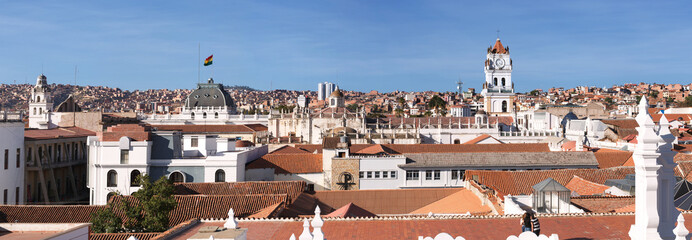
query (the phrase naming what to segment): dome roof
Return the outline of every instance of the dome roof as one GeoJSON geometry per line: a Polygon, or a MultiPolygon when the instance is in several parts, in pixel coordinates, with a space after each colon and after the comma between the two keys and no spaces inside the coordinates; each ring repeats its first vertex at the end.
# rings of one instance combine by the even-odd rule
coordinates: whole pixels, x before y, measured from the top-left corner
{"type": "Polygon", "coordinates": [[[338,134],[342,132],[343,132],[347,134],[354,134],[358,132],[354,129],[349,127],[337,127],[327,131],[330,133],[338,134]]]}
{"type": "Polygon", "coordinates": [[[330,96],[331,97],[344,97],[343,93],[339,90],[341,89],[337,89],[331,93],[330,96]]]}
{"type": "Polygon", "coordinates": [[[486,115],[486,112],[485,111],[481,109],[482,110],[478,110],[476,114],[477,115],[486,115]]]}
{"type": "Polygon", "coordinates": [[[191,108],[196,107],[222,107],[226,106],[231,109],[235,109],[235,104],[228,92],[224,90],[222,84],[217,84],[210,78],[207,83],[199,83],[197,89],[192,92],[188,97],[186,101],[185,107],[191,108]]]}

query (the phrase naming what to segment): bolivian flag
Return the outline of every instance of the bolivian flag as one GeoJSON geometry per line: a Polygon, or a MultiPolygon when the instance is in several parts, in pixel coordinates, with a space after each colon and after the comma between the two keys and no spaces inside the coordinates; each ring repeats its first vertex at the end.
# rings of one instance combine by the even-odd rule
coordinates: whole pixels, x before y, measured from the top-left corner
{"type": "Polygon", "coordinates": [[[205,59],[204,64],[204,66],[207,66],[212,64],[213,59],[213,55],[209,56],[209,57],[205,59]]]}

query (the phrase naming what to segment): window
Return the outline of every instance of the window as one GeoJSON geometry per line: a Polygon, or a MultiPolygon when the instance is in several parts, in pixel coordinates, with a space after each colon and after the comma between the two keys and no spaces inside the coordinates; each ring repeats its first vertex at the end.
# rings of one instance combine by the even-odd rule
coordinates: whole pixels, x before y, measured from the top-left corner
{"type": "Polygon", "coordinates": [[[8,204],[8,190],[6,189],[4,189],[3,194],[3,204],[6,205],[8,204]]]}
{"type": "Polygon", "coordinates": [[[218,119],[218,115],[219,116],[218,112],[215,112],[214,117],[216,119],[218,119]]]}
{"type": "Polygon", "coordinates": [[[218,169],[215,174],[215,182],[226,182],[225,171],[221,169],[218,169]]]}
{"type": "Polygon", "coordinates": [[[308,189],[305,189],[309,192],[314,192],[314,186],[316,185],[312,184],[308,184],[306,188],[308,189]]]}
{"type": "Polygon", "coordinates": [[[27,162],[31,162],[32,158],[32,148],[30,147],[29,147],[27,152],[26,150],[26,154],[27,158],[26,157],[27,162]]]}
{"type": "Polygon", "coordinates": [[[460,144],[460,140],[459,139],[455,139],[453,143],[456,144],[460,144]]]}
{"type": "Polygon", "coordinates": [[[493,85],[496,86],[498,85],[498,79],[496,78],[494,78],[494,82],[493,85]]]}
{"type": "Polygon", "coordinates": [[[384,178],[388,178],[388,172],[387,171],[383,171],[382,173],[382,177],[384,178]]]}
{"type": "Polygon", "coordinates": [[[341,158],[345,158],[345,154],[347,153],[344,152],[338,152],[338,157],[341,158]]]}
{"type": "Polygon", "coordinates": [[[369,171],[367,173],[367,178],[372,178],[372,173],[373,172],[369,171]]]}
{"type": "Polygon", "coordinates": [[[17,148],[16,153],[16,167],[19,168],[20,168],[21,164],[20,155],[21,157],[21,149],[19,148],[17,148]]]}
{"type": "Polygon", "coordinates": [[[15,204],[19,205],[20,203],[20,198],[19,200],[20,196],[19,198],[20,194],[20,188],[18,187],[16,187],[15,196],[15,204]]]}
{"type": "Polygon", "coordinates": [[[207,117],[207,115],[205,111],[202,116],[203,119],[206,119],[207,117]]]}
{"type": "Polygon", "coordinates": [[[361,171],[359,173],[359,178],[362,178],[360,179],[364,178],[364,173],[365,172],[361,171]]]}
{"type": "Polygon", "coordinates": [[[502,86],[506,86],[506,82],[505,78],[503,78],[501,79],[502,83],[502,86]]]}
{"type": "Polygon", "coordinates": [[[182,173],[180,172],[174,172],[170,174],[169,179],[174,183],[180,183],[184,182],[184,177],[182,173]]]}
{"type": "Polygon", "coordinates": [[[195,114],[193,113],[195,112],[191,113],[191,119],[194,120],[195,118],[195,114]]]}
{"type": "Polygon", "coordinates": [[[62,160],[61,155],[62,157],[62,152],[61,145],[57,145],[56,148],[56,161],[59,162],[62,160]]]}
{"type": "Polygon", "coordinates": [[[441,171],[439,170],[434,170],[434,180],[440,180],[441,178],[441,171]]]}
{"type": "Polygon", "coordinates": [[[433,176],[433,171],[431,170],[426,170],[425,173],[425,180],[432,180],[433,176]]]}
{"type": "Polygon", "coordinates": [[[396,171],[390,171],[390,177],[396,179],[396,171]]]}
{"type": "Polygon", "coordinates": [[[456,180],[460,178],[458,176],[459,174],[459,170],[451,170],[451,178],[452,180],[456,180]]]}
{"type": "Polygon", "coordinates": [[[133,170],[131,173],[130,179],[131,183],[130,186],[133,187],[139,187],[140,185],[140,180],[141,182],[140,176],[141,178],[141,172],[138,170],[133,170]]]}
{"type": "Polygon", "coordinates": [[[415,170],[407,170],[406,173],[406,180],[419,180],[419,171],[415,170]]]}
{"type": "Polygon", "coordinates": [[[9,167],[9,150],[7,149],[5,149],[4,154],[4,169],[8,169],[9,167]]]}
{"type": "Polygon", "coordinates": [[[380,178],[380,172],[379,171],[375,171],[374,174],[374,178],[380,178]]]}
{"type": "Polygon", "coordinates": [[[110,170],[107,174],[107,187],[117,187],[117,172],[114,170],[110,170]]]}
{"type": "Polygon", "coordinates": [[[128,164],[129,162],[129,150],[127,149],[121,149],[120,158],[120,164],[128,164]]]}
{"type": "Polygon", "coordinates": [[[194,136],[191,139],[191,147],[198,147],[198,137],[194,136]]]}

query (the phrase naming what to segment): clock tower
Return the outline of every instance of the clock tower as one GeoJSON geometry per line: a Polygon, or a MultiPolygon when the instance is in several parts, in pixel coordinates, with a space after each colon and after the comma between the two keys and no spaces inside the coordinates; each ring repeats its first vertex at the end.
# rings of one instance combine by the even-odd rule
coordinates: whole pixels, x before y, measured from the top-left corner
{"type": "Polygon", "coordinates": [[[513,105],[515,97],[514,89],[514,85],[511,78],[511,73],[513,68],[512,61],[509,54],[509,48],[503,46],[499,38],[496,41],[494,46],[488,48],[484,67],[485,77],[485,82],[481,93],[484,98],[484,105],[485,111],[489,114],[503,114],[510,113],[514,111],[513,105]]]}

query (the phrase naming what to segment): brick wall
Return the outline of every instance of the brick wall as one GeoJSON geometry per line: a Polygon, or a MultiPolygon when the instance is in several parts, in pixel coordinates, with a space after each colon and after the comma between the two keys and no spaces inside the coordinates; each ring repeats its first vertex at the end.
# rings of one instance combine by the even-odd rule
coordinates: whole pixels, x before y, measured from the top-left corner
{"type": "Polygon", "coordinates": [[[341,180],[340,175],[345,172],[350,173],[353,177],[353,181],[354,185],[351,185],[351,189],[355,190],[359,189],[359,171],[360,167],[359,165],[360,161],[357,159],[342,159],[336,158],[332,160],[331,183],[331,190],[341,190],[342,186],[338,184],[341,180]]]}

